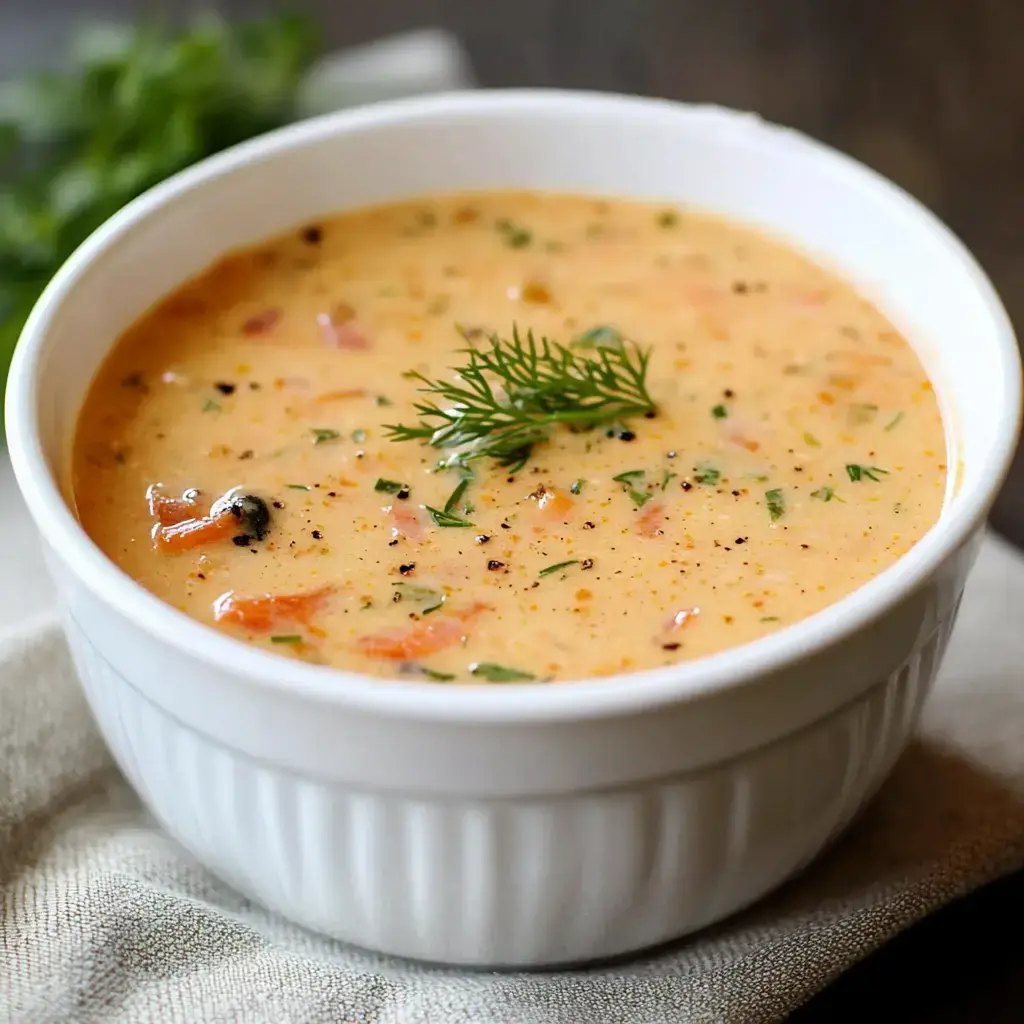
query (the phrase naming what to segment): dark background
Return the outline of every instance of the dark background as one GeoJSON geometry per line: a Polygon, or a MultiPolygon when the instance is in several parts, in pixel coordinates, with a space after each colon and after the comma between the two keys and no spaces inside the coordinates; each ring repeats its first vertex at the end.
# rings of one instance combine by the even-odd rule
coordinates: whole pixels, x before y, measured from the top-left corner
{"type": "MultiPolygon", "coordinates": [[[[937,211],[967,242],[994,280],[1016,323],[1024,323],[1024,106],[1024,0],[368,0],[325,0],[298,5],[231,0],[214,3],[150,0],[0,0],[0,75],[58,58],[61,41],[75,21],[90,16],[132,17],[160,12],[176,17],[213,6],[230,15],[249,16],[285,6],[309,8],[321,17],[332,49],[420,26],[440,26],[455,32],[468,50],[478,79],[484,86],[552,86],[622,91],[747,108],[820,137],[887,174],[937,211]]],[[[906,1022],[1024,1022],[1024,882],[1014,877],[971,897],[917,927],[841,979],[792,1019],[800,1024],[869,1020],[906,1022]]],[[[992,518],[999,530],[1024,547],[1024,458],[1020,457],[992,518]]]]}

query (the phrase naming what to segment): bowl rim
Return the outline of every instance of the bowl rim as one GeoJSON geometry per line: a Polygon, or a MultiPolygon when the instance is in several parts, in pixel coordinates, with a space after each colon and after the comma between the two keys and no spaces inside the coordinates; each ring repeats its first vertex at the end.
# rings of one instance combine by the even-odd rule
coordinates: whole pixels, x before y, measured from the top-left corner
{"type": "Polygon", "coordinates": [[[980,528],[1013,459],[1021,416],[1021,363],[1012,325],[993,286],[969,250],[940,219],[894,183],[846,155],[795,130],[764,121],[756,115],[727,108],[615,94],[546,89],[509,89],[457,92],[383,102],[302,121],[258,137],[209,158],[168,179],[128,204],[99,228],[73,253],[44,290],[26,323],[12,361],[6,396],[7,437],[16,480],[42,535],[92,594],[146,633],[250,687],[297,699],[406,719],[499,723],[604,718],[702,698],[753,684],[851,636],[884,615],[905,598],[980,528]],[[790,148],[806,159],[826,162],[854,188],[874,190],[902,216],[916,218],[957,261],[983,300],[1001,344],[1002,392],[992,399],[1001,405],[1001,433],[980,466],[981,485],[956,496],[935,525],[891,566],[839,601],[775,634],[702,658],[658,669],[547,685],[531,684],[442,686],[433,682],[387,680],[284,658],[227,636],[169,606],[124,573],[85,535],[47,465],[38,427],[38,379],[50,328],[64,301],[93,262],[138,223],[194,189],[274,153],[303,148],[325,138],[403,124],[420,118],[519,115],[566,118],[604,113],[709,121],[720,129],[742,129],[770,145],[790,148]]]}

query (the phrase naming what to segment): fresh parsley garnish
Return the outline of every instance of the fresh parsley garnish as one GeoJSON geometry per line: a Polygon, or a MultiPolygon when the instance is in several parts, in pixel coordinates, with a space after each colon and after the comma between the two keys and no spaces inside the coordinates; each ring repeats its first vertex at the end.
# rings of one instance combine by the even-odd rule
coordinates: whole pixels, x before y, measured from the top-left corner
{"type": "Polygon", "coordinates": [[[572,559],[548,566],[538,572],[538,577],[545,577],[553,574],[561,570],[580,563],[578,559],[572,559]]]}
{"type": "Polygon", "coordinates": [[[424,506],[426,510],[436,525],[440,527],[451,528],[469,528],[475,526],[472,522],[448,512],[434,508],[430,506],[424,506]]]}
{"type": "Polygon", "coordinates": [[[481,677],[490,682],[506,682],[533,681],[536,677],[532,674],[494,663],[485,662],[471,664],[469,671],[474,676],[481,677]]]}
{"type": "Polygon", "coordinates": [[[382,478],[378,478],[373,489],[377,492],[396,494],[403,489],[403,484],[399,482],[382,478]]]}
{"type": "Polygon", "coordinates": [[[887,476],[889,471],[875,466],[869,466],[857,464],[846,464],[846,470],[850,480],[853,482],[858,482],[864,479],[870,480],[874,482],[879,482],[880,478],[879,474],[887,476]]]}
{"type": "Polygon", "coordinates": [[[630,496],[633,501],[638,507],[642,507],[652,496],[649,492],[639,490],[636,485],[642,483],[646,475],[646,470],[633,470],[621,473],[613,477],[614,481],[622,483],[624,489],[630,496]]]}
{"type": "Polygon", "coordinates": [[[581,494],[585,482],[581,479],[577,479],[569,486],[570,493],[577,496],[581,494]]]}
{"type": "Polygon", "coordinates": [[[334,440],[340,437],[339,431],[328,428],[311,428],[311,432],[314,436],[314,444],[318,445],[324,443],[334,440]]]}
{"type": "Polygon", "coordinates": [[[786,508],[783,492],[779,489],[772,489],[765,492],[765,499],[767,508],[772,522],[775,522],[785,514],[786,508]]]}
{"type": "Polygon", "coordinates": [[[444,409],[432,399],[415,404],[420,420],[415,426],[385,425],[393,441],[418,440],[430,446],[452,451],[442,462],[443,466],[463,466],[480,457],[493,458],[514,473],[527,461],[535,445],[548,439],[556,424],[583,430],[656,410],[645,383],[651,352],[634,346],[595,349],[593,355],[576,355],[571,349],[543,337],[538,341],[530,331],[523,338],[514,327],[511,341],[491,334],[488,346],[459,350],[467,362],[455,368],[456,381],[433,381],[413,370],[412,376],[423,383],[421,391],[446,402],[444,409]]]}
{"type": "Polygon", "coordinates": [[[713,418],[720,419],[725,419],[728,415],[728,410],[724,404],[718,404],[711,409],[711,414],[713,418]]]}
{"type": "Polygon", "coordinates": [[[803,435],[804,442],[810,447],[820,447],[820,442],[814,435],[809,432],[805,432],[803,435]]]}
{"type": "Polygon", "coordinates": [[[900,411],[885,425],[884,430],[887,432],[892,431],[903,419],[905,415],[904,411],[900,411]]]}
{"type": "Polygon", "coordinates": [[[515,224],[507,218],[503,218],[496,223],[496,228],[504,238],[506,244],[512,248],[522,248],[530,245],[533,236],[531,231],[515,224]]]}
{"type": "Polygon", "coordinates": [[[456,678],[454,674],[441,672],[425,667],[421,666],[420,671],[425,677],[435,681],[451,681],[456,678]]]}
{"type": "Polygon", "coordinates": [[[810,498],[827,502],[834,500],[841,502],[843,501],[831,486],[824,486],[810,493],[810,498]]]}
{"type": "Polygon", "coordinates": [[[211,412],[218,412],[222,411],[222,407],[218,402],[211,398],[207,398],[205,402],[202,410],[204,413],[211,412]]]}
{"type": "Polygon", "coordinates": [[[665,470],[663,476],[661,486],[663,493],[667,488],[672,479],[674,479],[677,475],[676,473],[665,470]]]}
{"type": "Polygon", "coordinates": [[[402,581],[391,584],[401,599],[429,605],[421,611],[424,616],[441,608],[447,598],[443,592],[419,585],[402,581]]]}
{"type": "Polygon", "coordinates": [[[310,491],[311,489],[308,485],[296,484],[288,484],[285,486],[289,489],[304,491],[310,491]]]}
{"type": "Polygon", "coordinates": [[[701,463],[696,469],[694,478],[700,484],[710,486],[716,485],[721,480],[721,474],[718,469],[706,463],[701,463]]]}
{"type": "Polygon", "coordinates": [[[275,644],[297,644],[303,642],[303,637],[298,634],[283,634],[281,635],[272,635],[270,638],[271,642],[275,644]]]}
{"type": "Polygon", "coordinates": [[[611,478],[617,482],[632,486],[634,483],[641,482],[645,476],[645,470],[633,470],[629,471],[625,471],[611,478]]]}

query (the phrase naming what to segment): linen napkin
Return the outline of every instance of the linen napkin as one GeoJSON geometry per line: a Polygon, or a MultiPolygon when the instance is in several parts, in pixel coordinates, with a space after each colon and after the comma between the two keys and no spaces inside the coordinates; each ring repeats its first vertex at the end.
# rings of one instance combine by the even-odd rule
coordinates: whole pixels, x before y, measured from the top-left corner
{"type": "Polygon", "coordinates": [[[1024,558],[1002,540],[988,538],[972,577],[942,675],[917,738],[874,803],[846,837],[799,878],[749,911],[699,935],[613,965],[546,972],[490,973],[425,967],[371,954],[311,934],[247,901],[211,876],[160,830],[111,763],[83,702],[59,629],[47,614],[0,638],[0,1020],[20,1024],[348,1024],[755,1024],[779,1020],[859,959],[931,911],[982,884],[1024,866],[1024,639],[1016,612],[1024,603],[1024,558]]]}

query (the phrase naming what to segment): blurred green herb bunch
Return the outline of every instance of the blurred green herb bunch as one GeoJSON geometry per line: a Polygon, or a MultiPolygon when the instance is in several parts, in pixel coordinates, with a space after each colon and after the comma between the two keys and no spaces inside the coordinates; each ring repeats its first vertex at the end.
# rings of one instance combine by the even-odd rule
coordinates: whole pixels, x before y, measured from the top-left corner
{"type": "Polygon", "coordinates": [[[319,51],[319,36],[309,19],[288,14],[236,25],[208,15],[177,31],[153,27],[96,26],[82,31],[75,40],[67,70],[0,84],[0,386],[5,381],[10,359],[25,319],[45,285],[74,249],[97,227],[130,200],[167,177],[216,152],[289,121],[293,118],[300,82],[319,51]]]}

